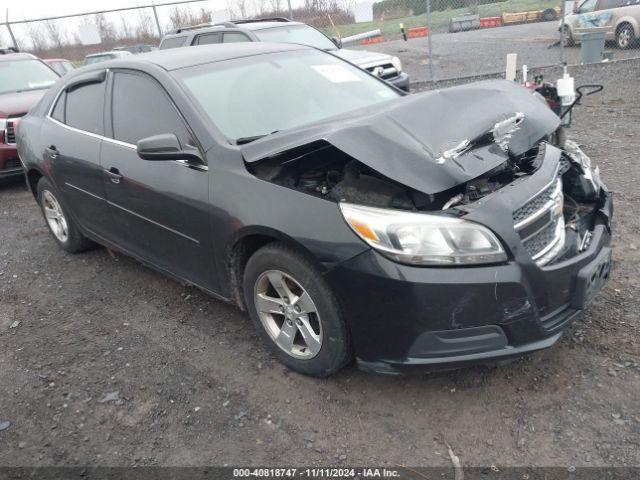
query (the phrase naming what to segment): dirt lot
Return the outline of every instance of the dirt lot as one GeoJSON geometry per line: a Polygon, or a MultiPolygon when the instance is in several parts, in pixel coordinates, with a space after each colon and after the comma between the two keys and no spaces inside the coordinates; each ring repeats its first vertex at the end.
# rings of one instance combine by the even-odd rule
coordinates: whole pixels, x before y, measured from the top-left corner
{"type": "MultiPolygon", "coordinates": [[[[558,45],[552,46],[559,41],[558,21],[508,26],[455,33],[433,33],[432,38],[434,78],[438,80],[471,76],[505,71],[506,54],[511,53],[518,53],[518,65],[526,64],[531,68],[560,64],[560,49],[558,45]]],[[[404,69],[410,76],[413,82],[421,82],[430,79],[428,65],[428,47],[427,38],[417,38],[405,42],[400,40],[355,47],[359,49],[379,51],[397,56],[402,60],[404,69]]],[[[615,59],[640,58],[640,47],[622,51],[611,44],[606,49],[612,53],[615,59]]],[[[580,45],[564,49],[568,65],[579,65],[581,61],[580,45]]]]}
{"type": "Polygon", "coordinates": [[[505,365],[410,377],[386,377],[362,373],[352,366],[330,379],[316,380],[291,373],[275,361],[261,345],[248,319],[234,308],[174,282],[122,255],[111,257],[103,247],[73,257],[56,248],[33,199],[20,183],[0,188],[0,422],[11,422],[0,434],[0,465],[321,465],[332,464],[410,466],[450,466],[446,441],[464,465],[623,466],[640,465],[640,378],[639,315],[640,225],[639,204],[640,99],[636,93],[640,87],[636,66],[635,73],[612,84],[607,96],[594,99],[579,110],[573,135],[601,167],[603,177],[616,195],[614,250],[616,262],[613,278],[589,311],[582,315],[554,348],[505,365]]]}

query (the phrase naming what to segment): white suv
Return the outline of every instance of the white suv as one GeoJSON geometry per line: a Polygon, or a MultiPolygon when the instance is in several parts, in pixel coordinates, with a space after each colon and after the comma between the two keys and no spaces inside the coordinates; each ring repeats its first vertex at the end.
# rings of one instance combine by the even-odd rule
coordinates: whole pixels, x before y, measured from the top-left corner
{"type": "Polygon", "coordinates": [[[565,29],[562,37],[565,45],[571,45],[580,41],[579,29],[597,27],[609,27],[606,40],[615,41],[618,47],[622,49],[632,48],[640,37],[640,0],[584,0],[573,12],[565,16],[565,29]]]}

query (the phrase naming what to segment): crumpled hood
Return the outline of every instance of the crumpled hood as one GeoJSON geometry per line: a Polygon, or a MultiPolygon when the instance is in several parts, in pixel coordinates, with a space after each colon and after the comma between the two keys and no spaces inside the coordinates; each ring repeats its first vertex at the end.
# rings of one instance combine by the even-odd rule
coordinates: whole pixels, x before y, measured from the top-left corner
{"type": "Polygon", "coordinates": [[[524,153],[558,128],[560,121],[541,98],[537,98],[530,90],[504,80],[492,80],[401,97],[357,113],[351,113],[325,122],[269,136],[241,147],[246,162],[254,162],[318,140],[324,140],[388,178],[428,194],[438,193],[471,180],[496,167],[505,161],[506,155],[496,143],[488,148],[472,149],[455,158],[442,161],[443,153],[454,148],[466,140],[472,142],[490,132],[496,124],[522,112],[525,118],[509,140],[509,151],[516,156],[524,153]]]}
{"type": "Polygon", "coordinates": [[[364,66],[362,65],[370,66],[382,64],[391,62],[391,55],[361,50],[354,50],[342,48],[332,53],[346,60],[359,66],[364,66]]]}
{"type": "Polygon", "coordinates": [[[30,90],[22,92],[0,94],[0,118],[5,118],[13,116],[22,115],[28,112],[31,107],[35,106],[46,92],[46,89],[40,89],[38,90],[30,90]]]}

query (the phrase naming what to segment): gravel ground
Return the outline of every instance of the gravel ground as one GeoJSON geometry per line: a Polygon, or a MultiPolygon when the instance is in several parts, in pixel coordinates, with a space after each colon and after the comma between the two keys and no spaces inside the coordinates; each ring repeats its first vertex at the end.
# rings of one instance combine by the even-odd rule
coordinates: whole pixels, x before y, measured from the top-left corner
{"type": "MultiPolygon", "coordinates": [[[[560,49],[558,45],[551,46],[559,40],[558,21],[509,26],[456,33],[438,33],[432,35],[434,79],[439,80],[502,72],[505,71],[506,54],[517,53],[519,69],[523,63],[530,67],[539,67],[560,64],[560,49]]],[[[422,82],[429,79],[427,38],[418,38],[406,42],[399,40],[364,46],[354,47],[358,49],[379,51],[398,56],[402,60],[404,69],[410,76],[413,82],[422,82]]],[[[620,50],[610,45],[606,49],[612,52],[615,59],[640,58],[640,48],[620,50]]],[[[581,64],[580,46],[565,48],[567,64],[572,65],[581,64]]]]}
{"type": "Polygon", "coordinates": [[[321,380],[303,377],[284,368],[263,348],[247,317],[233,307],[172,281],[126,257],[98,248],[80,255],[68,255],[57,248],[31,195],[20,184],[4,185],[0,190],[0,466],[66,465],[324,465],[331,464],[450,467],[447,442],[465,467],[476,465],[603,466],[640,466],[640,378],[639,317],[640,221],[638,216],[640,171],[636,158],[640,145],[640,98],[625,93],[639,91],[638,65],[604,95],[592,98],[578,112],[573,135],[601,168],[603,177],[615,194],[614,276],[590,309],[578,318],[555,347],[510,363],[421,376],[391,377],[366,374],[351,366],[332,378],[321,380]]]}

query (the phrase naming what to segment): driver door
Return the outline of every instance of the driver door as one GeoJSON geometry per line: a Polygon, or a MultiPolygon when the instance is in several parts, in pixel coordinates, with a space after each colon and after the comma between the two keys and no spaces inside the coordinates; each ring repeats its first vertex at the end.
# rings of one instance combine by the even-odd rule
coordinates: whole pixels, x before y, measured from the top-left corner
{"type": "Polygon", "coordinates": [[[156,135],[174,133],[182,145],[197,148],[197,142],[180,114],[166,92],[156,80],[141,72],[125,70],[111,71],[108,88],[110,95],[107,126],[108,138],[104,141],[101,153],[105,189],[114,237],[122,247],[144,261],[205,288],[211,289],[213,281],[213,264],[211,250],[208,209],[209,191],[208,167],[204,164],[196,165],[187,161],[149,161],[140,159],[135,146],[140,139],[156,135]]]}

